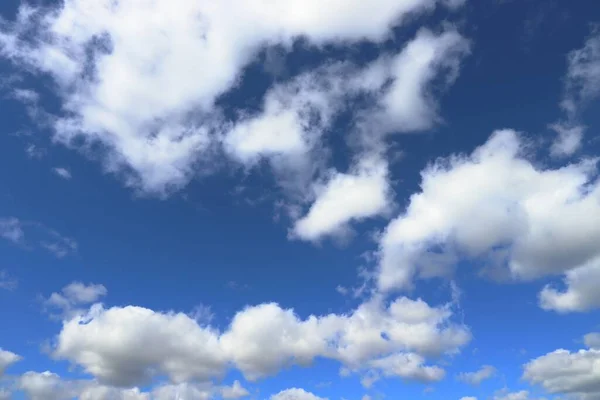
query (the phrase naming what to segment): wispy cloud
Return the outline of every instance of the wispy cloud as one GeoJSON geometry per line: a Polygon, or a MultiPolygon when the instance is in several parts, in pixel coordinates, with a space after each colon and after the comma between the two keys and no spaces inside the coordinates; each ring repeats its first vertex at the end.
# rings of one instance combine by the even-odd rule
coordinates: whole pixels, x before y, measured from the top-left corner
{"type": "Polygon", "coordinates": [[[68,180],[69,180],[73,177],[72,176],[71,172],[67,169],[63,167],[57,167],[53,168],[53,170],[54,173],[61,178],[68,180]]]}

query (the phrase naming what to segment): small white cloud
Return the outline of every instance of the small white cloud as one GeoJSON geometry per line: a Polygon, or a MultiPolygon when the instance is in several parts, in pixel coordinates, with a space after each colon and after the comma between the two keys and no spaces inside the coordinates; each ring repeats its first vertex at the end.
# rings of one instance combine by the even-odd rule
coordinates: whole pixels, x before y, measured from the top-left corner
{"type": "Polygon", "coordinates": [[[294,234],[301,239],[315,241],[326,235],[343,235],[351,221],[358,221],[384,213],[390,209],[392,202],[392,194],[388,179],[388,172],[387,165],[383,160],[364,158],[353,169],[350,174],[333,173],[331,177],[325,184],[315,188],[316,194],[316,199],[307,214],[296,222],[294,229],[294,234]]]}
{"type": "Polygon", "coordinates": [[[327,398],[323,398],[299,388],[292,388],[280,392],[270,397],[270,400],[328,400],[327,398]]]}
{"type": "Polygon", "coordinates": [[[552,310],[560,313],[583,312],[598,308],[600,308],[600,293],[596,284],[600,278],[600,256],[596,258],[578,268],[568,271],[564,278],[564,290],[558,289],[553,285],[546,285],[539,295],[539,302],[541,307],[546,310],[552,310]]]}
{"type": "Polygon", "coordinates": [[[221,387],[220,392],[223,399],[237,399],[248,396],[249,394],[248,390],[242,387],[241,383],[236,380],[231,387],[227,386],[221,387]]]}
{"type": "Polygon", "coordinates": [[[80,282],[73,282],[63,288],[60,293],[55,292],[51,294],[49,298],[44,300],[44,306],[48,309],[57,309],[60,311],[58,315],[52,314],[63,319],[71,319],[79,315],[84,315],[87,310],[80,308],[96,302],[102,297],[107,295],[107,290],[103,285],[97,284],[86,285],[80,282]]]}
{"type": "Polygon", "coordinates": [[[550,148],[551,155],[555,157],[563,157],[570,156],[577,152],[581,148],[583,136],[586,127],[580,126],[569,126],[562,124],[554,124],[549,127],[556,132],[557,136],[550,148]]]}
{"type": "Polygon", "coordinates": [[[465,373],[461,373],[457,376],[459,380],[468,384],[476,386],[480,384],[484,381],[494,376],[497,370],[492,366],[486,365],[482,367],[478,371],[465,373]]]}
{"type": "Polygon", "coordinates": [[[600,350],[600,332],[592,332],[594,333],[589,333],[584,336],[584,343],[587,347],[591,349],[600,350]]]}
{"type": "Polygon", "coordinates": [[[600,31],[594,31],[587,39],[583,47],[573,51],[568,56],[568,70],[566,78],[565,95],[561,105],[571,115],[575,114],[590,101],[600,95],[600,31]]]}
{"type": "Polygon", "coordinates": [[[34,159],[39,159],[43,157],[46,153],[45,149],[39,147],[34,144],[28,144],[25,149],[25,151],[28,157],[34,159]]]}
{"type": "Polygon", "coordinates": [[[6,270],[0,270],[0,289],[11,290],[15,290],[18,285],[18,281],[17,279],[10,276],[6,270]]]}
{"type": "Polygon", "coordinates": [[[0,347],[0,377],[2,377],[3,376],[6,369],[13,364],[21,360],[23,358],[22,357],[16,354],[6,350],[1,349],[0,347]]]}
{"type": "Polygon", "coordinates": [[[67,169],[62,167],[55,167],[57,168],[53,168],[54,173],[58,176],[64,179],[69,180],[72,178],[71,172],[67,169]]]}
{"type": "Polygon", "coordinates": [[[7,218],[0,218],[0,237],[10,241],[16,244],[22,243],[24,239],[24,233],[22,225],[20,220],[13,217],[7,218]]]}

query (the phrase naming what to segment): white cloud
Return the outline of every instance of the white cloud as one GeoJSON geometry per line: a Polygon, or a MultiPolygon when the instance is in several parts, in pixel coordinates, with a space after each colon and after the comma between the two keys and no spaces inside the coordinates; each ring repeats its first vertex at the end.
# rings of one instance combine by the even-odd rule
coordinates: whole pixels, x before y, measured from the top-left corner
{"type": "Polygon", "coordinates": [[[10,276],[6,270],[0,270],[0,289],[11,290],[15,290],[18,285],[18,281],[17,279],[10,276]]]}
{"type": "MultiPolygon", "coordinates": [[[[212,151],[212,136],[223,129],[214,101],[235,86],[243,68],[253,61],[261,47],[280,44],[286,49],[295,38],[303,37],[315,46],[330,43],[349,44],[363,40],[380,41],[388,39],[390,28],[417,14],[432,11],[437,4],[456,8],[463,2],[426,0],[378,0],[368,5],[369,18],[363,18],[366,10],[364,2],[335,0],[324,5],[316,0],[286,2],[275,6],[262,2],[231,1],[217,4],[184,0],[167,5],[159,1],[74,0],[54,9],[22,7],[17,21],[0,32],[0,52],[16,63],[49,75],[58,83],[65,110],[73,117],[58,119],[55,138],[70,143],[75,136],[105,145],[110,151],[105,163],[108,170],[130,173],[128,183],[147,191],[162,193],[185,184],[194,173],[194,164],[212,151]]],[[[286,150],[295,145],[293,128],[298,122],[292,112],[281,112],[248,128],[289,129],[292,134],[288,139],[272,133],[240,133],[248,142],[239,148],[245,151],[286,150]],[[265,142],[265,138],[278,138],[273,145],[265,142]]],[[[410,111],[424,111],[420,104],[416,109],[404,106],[400,114],[408,116],[410,111]]],[[[424,80],[415,83],[405,82],[398,90],[411,90],[424,80]]],[[[430,76],[429,72],[412,77],[430,76]]],[[[393,103],[400,104],[397,95],[393,103]]]]}
{"type": "Polygon", "coordinates": [[[64,179],[69,180],[72,178],[71,172],[67,169],[62,167],[55,167],[57,168],[53,168],[54,173],[58,176],[64,179]]]}
{"type": "Polygon", "coordinates": [[[391,75],[394,79],[389,89],[382,98],[379,104],[381,108],[381,114],[375,113],[375,118],[379,118],[384,132],[407,132],[423,130],[432,127],[439,118],[437,114],[437,103],[430,87],[431,81],[445,71],[446,84],[453,82],[458,75],[461,59],[470,52],[469,43],[455,31],[449,30],[438,36],[427,30],[421,30],[415,39],[408,43],[401,53],[391,61],[389,66],[391,75]]]}
{"type": "Polygon", "coordinates": [[[0,237],[1,237],[14,243],[22,243],[24,236],[24,232],[20,221],[17,218],[12,217],[8,218],[0,218],[0,237]]]}
{"type": "Polygon", "coordinates": [[[459,400],[477,400],[477,398],[476,397],[468,396],[467,397],[463,397],[459,400]]]}
{"type": "Polygon", "coordinates": [[[573,394],[583,395],[600,396],[600,371],[597,366],[600,365],[600,351],[591,349],[574,352],[560,349],[540,357],[532,360],[524,365],[524,369],[523,378],[532,384],[539,384],[548,392],[554,394],[573,394]]]}
{"type": "Polygon", "coordinates": [[[600,239],[600,226],[594,222],[600,219],[600,184],[594,179],[597,173],[596,160],[585,160],[556,169],[541,168],[525,157],[526,143],[512,130],[502,130],[494,133],[490,139],[469,156],[455,156],[435,162],[422,172],[421,191],[412,195],[406,211],[388,225],[380,241],[380,265],[378,279],[379,287],[384,290],[410,287],[415,276],[428,277],[448,274],[457,257],[485,262],[487,273],[502,273],[516,279],[532,279],[543,276],[565,273],[569,274],[600,256],[600,250],[596,244],[600,239]]]}
{"type": "Polygon", "coordinates": [[[38,246],[55,255],[56,257],[61,258],[77,250],[77,242],[73,239],[62,235],[56,231],[36,222],[22,221],[14,217],[4,217],[0,219],[0,237],[10,241],[24,248],[29,249],[34,245],[38,246]],[[27,240],[26,236],[30,238],[35,238],[35,240],[27,240]]]}
{"type": "Polygon", "coordinates": [[[18,388],[27,394],[27,398],[33,400],[69,400],[76,396],[77,391],[73,385],[63,382],[59,375],[47,371],[40,373],[30,371],[21,376],[18,383],[18,388]]]}
{"type": "Polygon", "coordinates": [[[581,266],[566,273],[564,280],[565,290],[558,289],[553,285],[546,285],[541,292],[539,296],[540,306],[547,310],[553,310],[560,313],[579,312],[585,312],[600,307],[600,294],[595,283],[600,279],[600,256],[581,266]]]}
{"type": "MultiPolygon", "coordinates": [[[[493,400],[536,400],[532,398],[531,399],[529,391],[521,390],[523,391],[515,392],[508,392],[507,390],[503,390],[493,396],[493,400]]],[[[540,400],[545,400],[543,399],[537,399],[540,400]]]]}
{"type": "Polygon", "coordinates": [[[383,161],[377,159],[363,158],[350,174],[332,172],[330,178],[322,185],[315,187],[316,199],[307,214],[296,222],[293,233],[304,240],[316,240],[325,235],[332,234],[342,235],[349,229],[347,225],[351,220],[360,220],[384,213],[389,210],[392,194],[389,181],[387,164],[383,161]]]}
{"type": "Polygon", "coordinates": [[[60,309],[59,317],[66,319],[71,319],[78,315],[86,314],[86,310],[81,307],[94,303],[107,294],[107,290],[103,285],[97,284],[92,284],[86,285],[80,282],[73,282],[63,288],[60,293],[55,292],[51,294],[49,298],[43,301],[46,308],[60,309]]]}
{"type": "Polygon", "coordinates": [[[492,366],[486,365],[481,367],[478,371],[465,373],[461,373],[458,375],[458,379],[468,384],[476,386],[480,384],[484,381],[494,376],[497,370],[492,366]]]}
{"type": "Polygon", "coordinates": [[[103,385],[93,380],[75,380],[63,379],[57,374],[47,371],[40,373],[32,371],[28,371],[16,379],[15,389],[26,394],[28,399],[35,400],[70,400],[74,398],[82,400],[171,400],[175,399],[196,400],[209,400],[218,395],[225,399],[234,399],[244,397],[247,393],[236,380],[232,387],[224,386],[218,387],[211,384],[190,383],[170,384],[159,384],[152,387],[147,392],[141,391],[138,387],[122,388],[103,385]]]}
{"type": "Polygon", "coordinates": [[[370,366],[381,371],[385,377],[399,377],[407,380],[411,380],[426,383],[441,381],[445,376],[445,371],[441,368],[437,366],[428,366],[424,365],[425,359],[420,355],[412,353],[400,353],[370,362],[370,366]]]}
{"type": "Polygon", "coordinates": [[[312,393],[308,392],[303,389],[296,388],[292,388],[280,392],[270,397],[270,400],[327,400],[327,398],[323,398],[319,397],[312,393]]]}
{"type": "Polygon", "coordinates": [[[148,380],[158,373],[167,375],[176,383],[182,383],[191,379],[207,380],[222,374],[227,361],[220,350],[217,333],[199,326],[195,321],[185,314],[160,314],[147,309],[136,307],[113,308],[106,310],[100,305],[94,305],[87,315],[64,322],[62,330],[57,339],[55,355],[81,365],[86,371],[105,383],[123,386],[131,385],[148,380]]]}
{"type": "Polygon", "coordinates": [[[13,96],[17,99],[25,103],[36,103],[39,99],[39,94],[33,90],[29,89],[23,89],[17,88],[13,90],[13,96]]]}
{"type": "Polygon", "coordinates": [[[582,48],[572,51],[568,56],[568,70],[566,78],[565,96],[561,104],[566,111],[571,114],[577,113],[582,106],[600,95],[600,31],[596,31],[589,36],[582,48]]]}
{"type": "Polygon", "coordinates": [[[0,347],[0,377],[2,376],[7,368],[13,364],[21,360],[23,358],[22,357],[16,354],[6,350],[1,349],[0,347]]]}
{"type": "Polygon", "coordinates": [[[226,386],[221,388],[220,392],[223,399],[237,399],[248,396],[249,394],[248,390],[243,387],[240,382],[236,380],[230,388],[226,386]]]}
{"type": "Polygon", "coordinates": [[[584,343],[588,348],[593,349],[600,350],[600,332],[592,332],[594,333],[589,333],[584,336],[584,343]]]}
{"type": "MultiPolygon", "coordinates": [[[[264,304],[244,309],[236,314],[227,330],[219,332],[206,325],[201,326],[186,314],[162,313],[134,306],[105,309],[100,305],[94,305],[87,314],[64,322],[62,330],[56,339],[55,357],[72,361],[104,384],[128,386],[139,384],[159,375],[166,375],[173,383],[183,383],[192,380],[205,381],[221,377],[231,367],[238,368],[247,379],[254,380],[275,374],[287,366],[298,365],[306,366],[319,357],[337,360],[354,372],[381,370],[386,376],[399,375],[408,379],[435,380],[445,372],[441,368],[424,365],[425,357],[456,352],[470,340],[470,334],[466,326],[451,323],[452,311],[448,305],[434,308],[422,301],[400,298],[387,306],[381,301],[375,299],[365,303],[349,314],[332,314],[301,319],[291,310],[282,309],[277,304],[264,304]]],[[[233,392],[240,394],[244,391],[234,384],[233,392]]]]}
{"type": "Polygon", "coordinates": [[[554,124],[549,127],[556,132],[558,136],[552,144],[550,151],[552,156],[559,157],[571,156],[579,150],[582,144],[583,135],[585,130],[585,127],[579,125],[571,126],[560,124],[554,124]]]}

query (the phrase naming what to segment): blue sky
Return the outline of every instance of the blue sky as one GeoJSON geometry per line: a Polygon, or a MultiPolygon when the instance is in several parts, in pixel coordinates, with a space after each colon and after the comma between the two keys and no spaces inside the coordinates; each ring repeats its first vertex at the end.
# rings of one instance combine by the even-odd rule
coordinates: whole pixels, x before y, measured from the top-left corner
{"type": "Polygon", "coordinates": [[[485,0],[336,0],[320,1],[82,0],[30,2],[7,0],[0,5],[1,132],[0,143],[0,399],[187,400],[203,399],[335,400],[432,399],[481,400],[600,399],[600,183],[598,175],[600,108],[600,8],[595,1],[485,0]]]}

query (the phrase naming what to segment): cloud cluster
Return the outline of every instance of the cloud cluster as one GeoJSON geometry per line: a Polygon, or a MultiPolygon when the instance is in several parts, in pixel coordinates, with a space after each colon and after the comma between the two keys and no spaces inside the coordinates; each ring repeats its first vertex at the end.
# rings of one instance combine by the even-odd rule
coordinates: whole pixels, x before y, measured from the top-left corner
{"type": "MultiPolygon", "coordinates": [[[[56,138],[71,143],[74,138],[101,143],[108,151],[105,161],[108,170],[130,171],[130,183],[148,191],[160,192],[184,185],[194,173],[194,164],[210,150],[214,134],[225,133],[238,156],[252,158],[265,152],[287,150],[300,144],[295,137],[301,124],[295,111],[285,112],[275,103],[268,104],[262,119],[227,129],[216,105],[218,98],[234,88],[244,70],[264,47],[280,45],[287,49],[295,39],[302,38],[316,46],[331,44],[347,45],[365,40],[379,42],[389,37],[391,28],[415,16],[432,11],[437,5],[452,8],[462,5],[462,1],[412,0],[377,0],[368,6],[370,18],[364,19],[364,5],[358,1],[344,2],[291,1],[277,6],[258,1],[249,3],[235,0],[218,4],[181,0],[167,6],[156,0],[112,1],[71,0],[50,9],[21,6],[17,19],[0,31],[0,53],[15,63],[52,77],[58,86],[63,103],[64,115],[55,120],[56,138]],[[264,142],[275,137],[273,144],[264,142]],[[278,133],[269,129],[285,129],[278,133]]],[[[429,125],[431,114],[429,98],[404,96],[406,91],[426,94],[422,86],[436,74],[426,57],[420,59],[409,54],[395,66],[402,76],[382,101],[396,107],[395,118],[410,118],[411,130],[429,125]]],[[[408,48],[418,52],[424,49],[408,48]]]]}
{"type": "Polygon", "coordinates": [[[126,387],[136,386],[160,376],[167,376],[174,384],[219,379],[231,368],[237,368],[249,380],[264,378],[292,365],[309,366],[316,358],[326,358],[338,361],[351,372],[421,381],[436,381],[442,379],[445,373],[441,367],[427,365],[425,357],[434,357],[456,352],[470,340],[470,332],[465,326],[452,322],[452,310],[450,305],[431,307],[423,301],[401,297],[388,304],[379,299],[372,299],[348,314],[332,314],[301,319],[290,309],[284,309],[273,303],[248,307],[236,314],[227,329],[221,332],[182,313],[165,313],[134,306],[105,308],[99,304],[93,305],[85,315],[77,315],[63,322],[62,330],[56,338],[53,355],[79,366],[103,384],[126,387]]]}
{"type": "MultiPolygon", "coordinates": [[[[344,236],[351,232],[350,223],[387,213],[393,203],[385,154],[385,136],[393,133],[426,130],[439,121],[436,96],[457,77],[462,59],[469,53],[469,42],[451,27],[437,33],[423,28],[395,54],[384,53],[362,67],[348,61],[325,64],[267,88],[259,111],[226,113],[218,99],[236,89],[237,82],[262,49],[278,46],[287,51],[295,40],[302,38],[311,46],[331,44],[348,48],[362,41],[380,42],[390,37],[392,28],[438,7],[456,9],[465,1],[417,0],[378,0],[369,6],[370,19],[363,18],[364,6],[359,1],[341,2],[292,1],[275,7],[259,1],[250,3],[235,0],[217,5],[181,0],[167,6],[156,0],[116,1],[69,0],[60,6],[41,8],[22,5],[15,21],[5,24],[0,32],[0,54],[18,66],[53,78],[62,102],[62,114],[53,117],[54,139],[101,157],[107,171],[117,173],[131,186],[146,193],[165,195],[186,185],[195,175],[227,158],[249,169],[266,159],[284,192],[294,224],[290,236],[313,242],[327,236],[344,236]],[[354,120],[343,137],[355,156],[347,172],[329,167],[331,154],[326,135],[333,129],[337,115],[351,107],[354,120]]],[[[54,171],[67,180],[71,172],[61,168],[54,171]]],[[[31,99],[30,92],[20,91],[20,98],[31,99]]]]}
{"type": "Polygon", "coordinates": [[[409,288],[416,277],[441,276],[449,272],[457,259],[466,259],[483,265],[483,272],[520,280],[527,280],[552,275],[565,274],[566,292],[548,285],[541,294],[541,303],[544,308],[566,311],[576,311],[599,306],[597,292],[589,283],[598,273],[600,226],[594,222],[600,219],[600,185],[597,179],[597,159],[587,159],[555,169],[545,168],[527,158],[528,146],[526,141],[514,131],[503,130],[494,133],[490,139],[470,155],[457,155],[435,162],[422,172],[421,191],[412,195],[407,210],[388,225],[380,240],[378,285],[380,289],[409,288]]]}
{"type": "Polygon", "coordinates": [[[196,400],[208,400],[217,397],[224,399],[237,399],[248,396],[249,392],[236,380],[232,386],[214,386],[207,384],[182,383],[177,385],[169,384],[160,384],[147,391],[143,391],[136,387],[126,389],[103,385],[94,380],[69,380],[49,371],[41,372],[28,371],[16,379],[15,390],[25,393],[30,400],[69,400],[76,398],[83,400],[171,400],[175,399],[196,400]]]}

